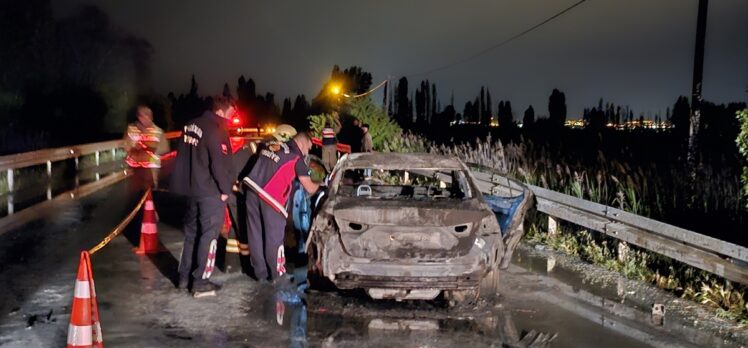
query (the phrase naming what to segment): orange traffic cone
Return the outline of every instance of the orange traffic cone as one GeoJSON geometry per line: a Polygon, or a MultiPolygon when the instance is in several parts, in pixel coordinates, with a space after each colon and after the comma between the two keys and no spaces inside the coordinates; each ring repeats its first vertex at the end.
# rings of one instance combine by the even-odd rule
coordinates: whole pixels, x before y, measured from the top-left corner
{"type": "Polygon", "coordinates": [[[67,341],[67,348],[84,347],[103,347],[103,340],[94,285],[89,253],[86,251],[81,252],[76,281],[67,341]]]}
{"type": "Polygon", "coordinates": [[[157,223],[157,219],[151,191],[149,191],[144,205],[139,246],[133,250],[137,254],[149,254],[162,252],[166,250],[159,242],[158,238],[157,223]]]}

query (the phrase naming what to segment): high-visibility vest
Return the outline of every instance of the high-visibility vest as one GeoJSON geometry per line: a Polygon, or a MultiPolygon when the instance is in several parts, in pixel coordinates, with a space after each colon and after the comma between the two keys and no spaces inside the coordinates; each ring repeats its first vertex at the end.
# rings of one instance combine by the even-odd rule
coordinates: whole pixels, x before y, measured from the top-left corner
{"type": "Polygon", "coordinates": [[[125,162],[132,168],[161,168],[161,159],[157,152],[161,146],[165,146],[160,142],[165,141],[163,134],[163,130],[154,125],[143,130],[133,123],[127,126],[127,132],[125,136],[127,155],[125,162]]]}

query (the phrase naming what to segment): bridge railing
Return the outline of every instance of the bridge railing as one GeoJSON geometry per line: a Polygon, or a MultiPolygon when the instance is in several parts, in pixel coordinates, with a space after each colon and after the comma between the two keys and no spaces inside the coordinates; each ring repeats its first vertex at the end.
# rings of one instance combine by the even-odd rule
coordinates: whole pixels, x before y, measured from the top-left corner
{"type": "MultiPolygon", "coordinates": [[[[549,216],[549,233],[556,233],[557,221],[562,220],[595,231],[708,272],[718,275],[726,279],[743,284],[748,284],[748,248],[631,213],[609,206],[593,202],[532,185],[527,185],[536,197],[536,210],[549,216]]],[[[509,179],[490,169],[474,167],[473,173],[482,191],[491,193],[515,189],[509,179]]]]}
{"type": "MultiPolygon", "coordinates": [[[[108,152],[112,153],[112,158],[116,158],[116,151],[124,147],[124,141],[121,139],[93,143],[67,146],[57,148],[45,149],[10,155],[0,156],[0,172],[5,171],[7,180],[8,192],[14,192],[14,172],[18,169],[44,164],[46,163],[46,170],[48,178],[52,176],[52,163],[65,160],[75,159],[75,170],[79,169],[79,161],[80,157],[93,154],[96,166],[100,165],[101,154],[108,152]]],[[[171,139],[181,136],[181,131],[164,133],[167,139],[171,139]]]]}
{"type": "Polygon", "coordinates": [[[75,165],[77,170],[79,165],[79,158],[86,155],[94,154],[96,165],[100,165],[100,157],[103,152],[111,152],[113,159],[116,154],[116,150],[123,147],[124,143],[122,139],[95,143],[77,145],[48,149],[39,150],[12,155],[0,156],[0,171],[6,171],[7,177],[8,192],[14,191],[14,171],[19,169],[37,165],[46,164],[47,176],[52,177],[52,163],[65,160],[75,159],[75,165]]]}

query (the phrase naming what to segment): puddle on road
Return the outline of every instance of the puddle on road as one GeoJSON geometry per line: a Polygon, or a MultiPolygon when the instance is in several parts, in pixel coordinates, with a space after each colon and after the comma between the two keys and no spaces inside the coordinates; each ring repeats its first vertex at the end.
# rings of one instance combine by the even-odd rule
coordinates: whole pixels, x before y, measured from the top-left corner
{"type": "Polygon", "coordinates": [[[287,333],[289,346],[294,347],[321,346],[348,347],[414,346],[443,347],[472,346],[523,347],[533,344],[537,347],[563,347],[598,346],[604,341],[606,347],[640,347],[648,345],[613,331],[606,327],[558,307],[526,300],[510,303],[511,299],[504,298],[496,302],[483,302],[475,307],[451,309],[444,303],[437,301],[407,301],[403,302],[374,300],[367,297],[362,291],[330,292],[303,291],[304,283],[299,281],[299,275],[304,273],[297,270],[297,281],[293,284],[285,284],[274,289],[274,294],[258,294],[257,298],[269,298],[258,307],[263,308],[262,319],[272,323],[287,333]]]}

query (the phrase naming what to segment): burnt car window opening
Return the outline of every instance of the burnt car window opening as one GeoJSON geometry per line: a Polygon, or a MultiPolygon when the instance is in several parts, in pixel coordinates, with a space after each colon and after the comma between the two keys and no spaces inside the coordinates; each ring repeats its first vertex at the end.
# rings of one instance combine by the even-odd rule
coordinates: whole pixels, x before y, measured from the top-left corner
{"type": "Polygon", "coordinates": [[[341,179],[338,195],[349,197],[356,197],[364,199],[420,200],[463,199],[468,199],[472,197],[466,174],[462,170],[444,169],[390,170],[368,170],[364,168],[346,169],[341,179]]]}

